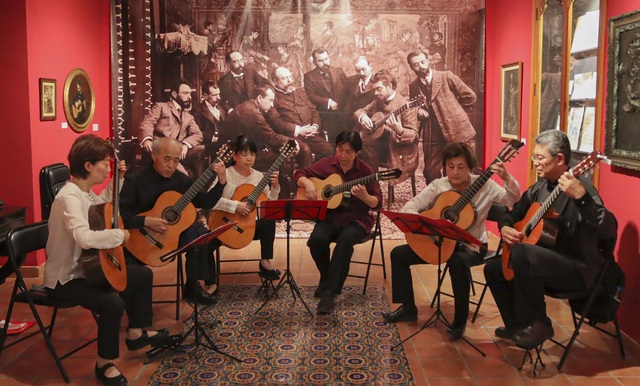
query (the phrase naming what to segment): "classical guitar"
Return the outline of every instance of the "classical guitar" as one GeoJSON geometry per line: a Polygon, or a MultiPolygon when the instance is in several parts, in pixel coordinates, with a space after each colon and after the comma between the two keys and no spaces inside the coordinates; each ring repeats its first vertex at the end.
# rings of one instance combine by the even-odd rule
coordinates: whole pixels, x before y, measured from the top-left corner
{"type": "Polygon", "coordinates": [[[426,103],[426,98],[422,94],[407,102],[397,109],[390,113],[386,114],[382,112],[376,112],[371,118],[373,125],[370,129],[363,127],[360,133],[364,139],[365,138],[377,139],[384,133],[387,119],[392,115],[398,115],[410,108],[424,107],[426,103]]]}
{"type": "MultiPolygon", "coordinates": [[[[105,289],[114,289],[121,292],[126,288],[127,282],[127,274],[123,249],[122,245],[109,249],[86,249],[82,251],[80,258],[80,262],[84,272],[86,280],[95,287],[105,289]]],[[[91,230],[97,231],[101,230],[118,228],[124,229],[122,221],[119,215],[119,189],[120,181],[118,161],[116,156],[113,179],[113,203],[106,203],[89,207],[89,223],[91,230]]]]}
{"type": "MultiPolygon", "coordinates": [[[[350,191],[352,187],[361,184],[365,185],[371,182],[389,180],[397,178],[403,173],[398,169],[389,169],[347,182],[343,183],[340,174],[333,174],[324,179],[315,178],[313,177],[309,178],[316,187],[319,194],[318,199],[328,201],[328,209],[334,209],[340,206],[347,207],[350,197],[350,191]]],[[[306,190],[302,187],[299,187],[296,194],[296,200],[307,200],[306,190]]]]}
{"type": "MultiPolygon", "coordinates": [[[[527,244],[543,246],[548,248],[554,246],[557,235],[557,229],[554,221],[559,216],[551,207],[562,192],[558,184],[554,189],[542,203],[534,202],[529,208],[524,218],[520,221],[514,224],[514,228],[524,234],[523,239],[520,241],[527,244]]],[[[592,152],[578,164],[569,170],[575,178],[589,170],[602,160],[607,159],[597,150],[592,152]]],[[[507,280],[512,280],[514,275],[510,262],[510,256],[511,246],[504,242],[502,252],[502,262],[503,274],[507,280]]]]}
{"type": "Polygon", "coordinates": [[[210,229],[215,229],[225,224],[238,223],[217,238],[226,246],[233,249],[240,249],[250,244],[254,237],[255,233],[257,210],[257,203],[267,199],[264,189],[266,188],[270,181],[271,176],[278,170],[286,159],[292,155],[296,148],[296,140],[290,140],[279,149],[280,154],[261,180],[256,186],[249,184],[243,184],[237,187],[233,195],[232,200],[246,203],[251,207],[251,211],[246,215],[242,215],[235,213],[231,213],[220,210],[215,210],[211,211],[208,221],[208,225],[210,229]]]}
{"type": "MultiPolygon", "coordinates": [[[[196,216],[196,210],[191,202],[198,192],[202,191],[204,187],[216,173],[209,166],[184,194],[173,191],[166,191],[159,196],[151,210],[138,214],[142,216],[158,217],[168,221],[168,228],[166,233],[159,233],[144,227],[132,231],[129,239],[125,246],[131,253],[144,263],[151,266],[161,266],[167,264],[170,260],[162,261],[160,258],[168,253],[173,252],[178,246],[180,234],[195,222],[196,216]]],[[[221,162],[225,163],[232,158],[233,152],[228,144],[224,144],[219,150],[213,163],[221,162]]]]}
{"type": "MultiPolygon", "coordinates": [[[[476,211],[471,201],[491,177],[493,173],[491,166],[498,163],[506,163],[517,154],[523,143],[516,140],[510,140],[486,169],[463,194],[452,191],[444,192],[437,196],[432,207],[419,214],[434,219],[444,219],[452,222],[462,229],[467,229],[476,221],[476,211]]],[[[430,264],[438,264],[438,237],[406,233],[405,237],[408,244],[417,255],[430,264]]],[[[441,262],[446,262],[454,252],[456,244],[455,240],[445,238],[441,240],[441,262]]]]}

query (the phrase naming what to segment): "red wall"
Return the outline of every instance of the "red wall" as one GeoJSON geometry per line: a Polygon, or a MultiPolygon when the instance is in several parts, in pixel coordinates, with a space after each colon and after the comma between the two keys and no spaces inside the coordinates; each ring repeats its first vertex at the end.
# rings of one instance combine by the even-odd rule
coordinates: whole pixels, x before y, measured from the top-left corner
{"type": "MultiPolygon", "coordinates": [[[[66,121],[62,104],[62,97],[66,76],[74,69],[80,67],[88,73],[93,85],[96,104],[93,124],[98,124],[99,132],[92,132],[92,124],[86,130],[107,138],[110,132],[110,25],[109,0],[14,0],[0,2],[0,24],[10,28],[0,41],[0,49],[6,53],[0,63],[0,79],[5,91],[0,98],[0,116],[4,117],[3,139],[0,143],[0,160],[3,166],[0,170],[1,198],[8,204],[28,207],[27,223],[41,220],[39,196],[39,170],[45,165],[57,162],[66,162],[66,155],[72,143],[79,134],[68,128],[63,130],[60,125],[66,121]],[[57,79],[57,119],[53,121],[39,121],[39,81],[41,77],[57,79]]],[[[44,259],[41,255],[37,260],[31,259],[26,265],[40,264],[44,259]]]]}
{"type": "MultiPolygon", "coordinates": [[[[507,8],[502,0],[486,0],[486,96],[485,127],[486,139],[485,164],[491,161],[503,145],[499,138],[500,110],[500,65],[519,61],[523,62],[522,138],[529,138],[529,113],[531,101],[531,70],[532,22],[533,6],[530,0],[512,0],[507,8]]],[[[638,206],[633,198],[640,196],[640,173],[600,164],[599,191],[607,207],[617,216],[619,223],[619,237],[617,257],[627,276],[627,282],[619,315],[623,331],[637,341],[640,340],[640,325],[636,322],[640,314],[640,301],[634,295],[640,291],[640,283],[633,279],[640,276],[640,264],[635,263],[640,259],[637,217],[639,213],[638,206]]],[[[529,164],[528,158],[528,150],[524,150],[508,167],[520,183],[526,189],[529,164]]],[[[609,0],[606,15],[606,19],[640,8],[640,0],[609,0]]],[[[606,104],[603,100],[604,113],[601,124],[602,144],[600,151],[604,153],[606,118],[606,104]]]]}

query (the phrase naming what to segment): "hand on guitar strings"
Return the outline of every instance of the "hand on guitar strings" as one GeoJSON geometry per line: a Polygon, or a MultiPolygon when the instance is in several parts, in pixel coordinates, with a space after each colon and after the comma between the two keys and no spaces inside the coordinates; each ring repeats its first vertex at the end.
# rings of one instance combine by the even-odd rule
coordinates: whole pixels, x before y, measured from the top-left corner
{"type": "Polygon", "coordinates": [[[245,202],[241,201],[239,201],[236,207],[236,213],[242,216],[244,216],[250,213],[251,212],[251,208],[249,204],[245,202]]]}
{"type": "Polygon", "coordinates": [[[304,177],[301,177],[299,181],[303,181],[303,184],[306,194],[308,200],[317,200],[318,198],[318,194],[317,189],[315,185],[311,180],[304,177]]]}
{"type": "Polygon", "coordinates": [[[570,172],[565,172],[558,180],[558,184],[561,190],[568,196],[573,199],[580,199],[586,194],[586,190],[580,181],[570,172]]]}
{"type": "Polygon", "coordinates": [[[371,130],[373,127],[373,123],[370,117],[365,114],[362,114],[360,118],[360,123],[362,127],[368,130],[371,130]]]}
{"type": "Polygon", "coordinates": [[[165,219],[154,217],[146,216],[144,220],[144,227],[158,233],[165,234],[168,228],[168,223],[165,219]]]}
{"type": "Polygon", "coordinates": [[[513,178],[509,172],[507,170],[503,162],[499,162],[490,166],[491,169],[493,173],[497,174],[505,183],[507,183],[513,178]]]}
{"type": "Polygon", "coordinates": [[[124,174],[126,173],[127,169],[126,163],[124,160],[120,160],[117,165],[119,172],[119,177],[121,180],[124,179],[124,174]]]}
{"type": "Polygon", "coordinates": [[[279,171],[275,171],[270,177],[270,183],[271,189],[275,189],[279,187],[279,171]]]}
{"type": "Polygon", "coordinates": [[[524,238],[524,233],[518,231],[512,227],[504,226],[500,230],[504,243],[510,246],[520,242],[524,238]]]}
{"type": "Polygon", "coordinates": [[[395,133],[397,135],[401,135],[404,131],[401,121],[397,118],[395,114],[391,114],[385,122],[395,133]]]}

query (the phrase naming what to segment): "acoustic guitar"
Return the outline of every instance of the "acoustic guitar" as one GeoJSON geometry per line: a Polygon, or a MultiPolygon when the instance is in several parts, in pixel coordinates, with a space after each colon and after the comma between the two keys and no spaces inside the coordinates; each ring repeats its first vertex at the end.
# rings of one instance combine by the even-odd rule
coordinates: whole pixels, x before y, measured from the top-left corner
{"type": "MultiPolygon", "coordinates": [[[[523,143],[516,140],[510,140],[486,169],[463,194],[452,191],[444,192],[437,196],[432,207],[420,213],[423,216],[433,219],[442,219],[451,221],[461,228],[467,230],[475,222],[477,215],[476,210],[471,201],[491,177],[493,173],[491,166],[498,163],[506,163],[517,154],[523,143]]],[[[439,237],[406,233],[405,237],[408,244],[417,255],[425,261],[431,264],[438,264],[439,249],[437,244],[439,237]]],[[[456,244],[455,240],[445,238],[441,239],[441,263],[446,262],[454,252],[456,244]]]]}
{"type": "MultiPolygon", "coordinates": [[[[173,191],[166,191],[159,196],[151,210],[138,214],[142,216],[158,217],[168,221],[168,228],[166,233],[160,233],[144,227],[131,231],[130,237],[125,246],[134,256],[144,263],[150,266],[161,266],[167,264],[170,260],[162,261],[161,257],[177,249],[181,233],[194,223],[197,213],[195,208],[191,202],[198,192],[202,191],[204,187],[216,173],[209,166],[184,194],[173,191]]],[[[228,144],[224,144],[219,150],[213,163],[221,162],[226,163],[231,159],[233,152],[228,144]]]]}
{"type": "MultiPolygon", "coordinates": [[[[86,249],[82,251],[80,258],[80,263],[85,275],[86,279],[92,286],[103,289],[114,289],[121,292],[126,288],[127,282],[127,274],[123,246],[121,245],[110,249],[86,249]]],[[[101,230],[118,228],[124,229],[122,221],[119,215],[119,189],[120,181],[118,161],[116,156],[113,179],[113,203],[106,203],[90,207],[88,219],[91,230],[97,231],[101,230]]]]}
{"type": "Polygon", "coordinates": [[[257,203],[267,199],[264,189],[266,188],[270,181],[271,176],[278,170],[286,159],[292,155],[296,148],[296,141],[292,139],[283,145],[279,151],[280,153],[275,161],[260,181],[255,187],[250,184],[243,184],[237,187],[233,195],[232,200],[243,202],[248,204],[251,210],[248,214],[244,215],[226,212],[222,210],[215,210],[211,211],[208,221],[209,229],[215,229],[223,225],[237,223],[217,238],[228,247],[234,249],[240,249],[245,247],[250,244],[253,239],[255,234],[257,210],[257,203]]]}
{"type": "MultiPolygon", "coordinates": [[[[534,202],[529,208],[524,218],[520,221],[514,224],[514,228],[524,234],[523,238],[520,242],[532,245],[537,245],[549,248],[555,244],[557,233],[557,227],[554,225],[558,215],[551,207],[562,191],[558,184],[554,189],[542,203],[534,202]]],[[[602,160],[607,158],[598,151],[593,151],[578,164],[570,170],[574,177],[578,177],[589,170],[602,160]]],[[[510,263],[510,257],[512,246],[504,243],[502,251],[502,265],[504,277],[509,281],[513,279],[514,273],[510,263]]]]}
{"type": "Polygon", "coordinates": [[[371,118],[373,125],[370,129],[363,126],[360,132],[363,138],[378,139],[384,133],[387,119],[392,115],[398,115],[410,108],[415,108],[424,107],[426,103],[426,98],[423,94],[417,96],[397,109],[390,113],[386,114],[382,112],[376,112],[371,118]]]}
{"type": "MultiPolygon", "coordinates": [[[[347,182],[343,183],[340,174],[332,174],[325,179],[321,179],[313,177],[309,178],[316,187],[317,192],[319,192],[319,200],[329,201],[327,207],[329,209],[348,206],[351,188],[357,185],[361,184],[365,185],[371,182],[389,180],[397,178],[403,173],[398,169],[389,169],[347,182]]],[[[308,200],[305,188],[299,187],[296,194],[296,200],[308,200]]]]}

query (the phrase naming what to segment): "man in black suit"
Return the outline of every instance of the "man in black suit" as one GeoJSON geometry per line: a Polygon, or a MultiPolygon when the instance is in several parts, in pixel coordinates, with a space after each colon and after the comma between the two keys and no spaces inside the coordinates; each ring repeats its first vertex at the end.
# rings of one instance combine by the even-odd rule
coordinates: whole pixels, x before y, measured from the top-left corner
{"type": "Polygon", "coordinates": [[[192,114],[202,132],[203,138],[202,144],[196,146],[195,149],[198,153],[200,157],[198,164],[198,170],[196,170],[196,176],[200,176],[203,171],[208,167],[209,162],[208,157],[214,158],[222,143],[219,139],[221,133],[223,123],[226,119],[227,113],[219,106],[220,98],[220,90],[218,85],[211,81],[207,81],[202,86],[202,94],[204,98],[200,105],[192,110],[192,114]]]}
{"type": "Polygon", "coordinates": [[[226,54],[226,59],[230,71],[220,78],[219,82],[220,90],[220,105],[227,113],[238,105],[248,100],[257,86],[268,84],[268,80],[261,76],[254,70],[249,68],[245,68],[244,59],[242,55],[239,51],[232,51],[226,54]]]}
{"type": "Polygon", "coordinates": [[[312,53],[312,57],[316,68],[304,74],[304,86],[308,97],[320,114],[323,129],[328,133],[329,138],[335,138],[339,133],[345,129],[345,121],[343,112],[345,92],[346,75],[342,69],[337,67],[331,67],[328,52],[323,48],[317,48],[312,53]]]}
{"type": "Polygon", "coordinates": [[[354,62],[354,67],[356,74],[347,78],[345,89],[345,105],[344,109],[345,117],[348,121],[348,128],[352,128],[358,123],[352,118],[356,110],[363,108],[375,100],[375,92],[371,79],[373,75],[372,67],[367,58],[363,56],[359,56],[354,62]]]}

